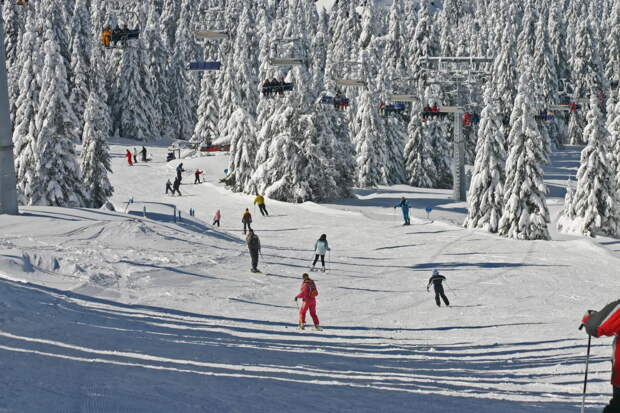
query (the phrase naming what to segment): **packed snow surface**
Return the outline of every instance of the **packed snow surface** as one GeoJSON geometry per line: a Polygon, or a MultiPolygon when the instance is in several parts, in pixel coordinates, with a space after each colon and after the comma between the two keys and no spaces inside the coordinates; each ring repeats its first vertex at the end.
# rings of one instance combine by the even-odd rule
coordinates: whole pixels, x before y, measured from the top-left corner
{"type": "MultiPolygon", "coordinates": [[[[466,205],[449,200],[449,190],[421,190],[405,186],[356,191],[356,197],[331,204],[288,204],[267,200],[270,218],[254,212],[252,196],[227,192],[218,182],[227,166],[227,155],[183,159],[185,172],[181,198],[163,195],[164,185],[179,162],[164,163],[166,147],[149,147],[153,161],[128,167],[123,157],[126,146],[112,146],[116,211],[25,207],[19,217],[0,216],[0,387],[0,412],[412,412],[574,412],[579,404],[585,361],[586,334],[577,330],[582,313],[618,298],[618,240],[551,234],[555,241],[516,241],[461,228],[466,205]],[[325,331],[296,331],[297,309],[293,297],[299,290],[301,274],[308,270],[315,240],[325,232],[332,249],[327,273],[311,273],[319,288],[318,313],[325,331]],[[239,220],[244,209],[249,207],[263,245],[260,274],[252,274],[239,220]],[[437,307],[425,287],[431,271],[437,267],[447,278],[451,308],[437,307]],[[411,227],[403,227],[395,204],[405,195],[415,207],[411,227]],[[192,185],[195,168],[205,169],[207,183],[192,185]],[[222,210],[222,228],[213,228],[209,222],[217,208],[222,210]],[[174,210],[181,211],[181,221],[173,221],[174,210]],[[196,209],[196,218],[187,217],[190,208],[196,209]],[[423,209],[433,207],[429,221],[423,209]]],[[[588,401],[593,412],[609,398],[610,339],[594,340],[588,401]]],[[[554,156],[554,163],[547,171],[552,217],[557,220],[566,179],[577,168],[578,149],[570,148],[554,156]]]]}

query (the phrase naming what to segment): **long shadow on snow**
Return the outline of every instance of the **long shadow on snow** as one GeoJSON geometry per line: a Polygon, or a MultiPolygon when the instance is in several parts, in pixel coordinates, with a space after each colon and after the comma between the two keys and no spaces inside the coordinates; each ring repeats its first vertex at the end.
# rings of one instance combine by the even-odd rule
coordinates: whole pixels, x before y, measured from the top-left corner
{"type": "MultiPolygon", "coordinates": [[[[475,395],[484,399],[485,407],[499,403],[495,398],[527,395],[545,400],[547,390],[529,390],[530,379],[506,388],[506,381],[531,377],[530,371],[558,365],[582,365],[583,357],[577,354],[563,355],[569,349],[583,350],[583,345],[549,346],[547,342],[529,342],[517,353],[512,342],[486,346],[468,345],[439,346],[390,344],[374,344],[351,342],[351,339],[376,341],[377,337],[372,335],[348,337],[330,333],[286,332],[256,326],[287,327],[284,323],[204,315],[151,306],[129,305],[45,287],[2,281],[0,287],[13,300],[30,304],[28,313],[21,312],[21,308],[9,308],[22,317],[34,317],[41,324],[63,320],[70,324],[80,323],[69,336],[61,329],[29,329],[20,321],[10,325],[14,337],[3,336],[2,341],[6,348],[18,348],[20,352],[41,352],[66,357],[86,357],[91,360],[89,374],[105,373],[113,376],[102,378],[113,385],[113,378],[133,374],[142,365],[152,365],[163,371],[148,375],[170,375],[169,380],[195,380],[197,374],[235,373],[242,387],[259,378],[277,382],[280,393],[300,381],[319,393],[340,382],[348,390],[361,388],[359,396],[365,399],[371,394],[385,393],[397,398],[401,392],[450,392],[475,395]],[[82,346],[80,350],[28,339],[34,334],[45,336],[34,338],[82,346]],[[260,366],[251,375],[230,369],[235,366],[260,366]],[[64,300],[62,296],[104,306],[100,308],[84,307],[76,302],[64,300]],[[131,360],[132,366],[108,366],[108,361],[131,360]],[[224,321],[251,324],[252,329],[226,325],[224,321]],[[195,362],[216,363],[220,366],[200,365],[195,362]],[[177,367],[182,365],[183,371],[165,371],[177,367]],[[104,355],[98,350],[114,350],[104,355]],[[136,355],[122,355],[117,352],[129,352],[136,355]],[[194,322],[180,318],[191,317],[194,322]]],[[[506,402],[504,411],[536,411],[560,411],[576,404],[573,392],[556,392],[556,397],[573,398],[574,403],[528,403],[506,402]],[[516,410],[506,410],[510,406],[516,410]]],[[[467,398],[450,396],[445,399],[459,404],[452,409],[442,404],[442,411],[457,412],[475,411],[476,403],[467,398]],[[468,402],[473,403],[470,409],[463,407],[468,402]]],[[[344,329],[375,331],[443,331],[439,329],[376,329],[360,327],[333,327],[336,331],[344,329]]],[[[67,372],[67,364],[74,365],[77,361],[60,361],[54,370],[67,372]]],[[[453,327],[457,329],[498,327],[502,325],[453,327]]],[[[13,374],[30,374],[22,370],[13,370],[13,374]]],[[[403,411],[410,410],[410,404],[402,404],[403,411]]],[[[2,329],[8,332],[9,324],[3,323],[2,329]]],[[[505,326],[527,325],[527,323],[513,323],[505,326]]],[[[592,361],[596,363],[607,358],[597,358],[592,361]]]]}

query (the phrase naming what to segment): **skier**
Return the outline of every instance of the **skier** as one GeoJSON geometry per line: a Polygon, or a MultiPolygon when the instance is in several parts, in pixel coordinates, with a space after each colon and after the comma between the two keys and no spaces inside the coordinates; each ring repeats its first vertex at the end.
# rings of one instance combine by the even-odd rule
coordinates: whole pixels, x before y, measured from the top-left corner
{"type": "Polygon", "coordinates": [[[143,145],[141,152],[142,161],[145,162],[147,162],[148,161],[147,156],[147,149],[143,145]]]}
{"type": "Polygon", "coordinates": [[[267,216],[269,215],[267,209],[266,211],[265,201],[263,196],[257,193],[254,201],[254,205],[258,205],[260,211],[262,215],[263,216],[267,216]]]}
{"type": "Polygon", "coordinates": [[[252,217],[250,211],[246,207],[246,209],[242,217],[243,229],[244,236],[246,233],[246,229],[248,229],[252,231],[251,225],[252,221],[252,217]]]}
{"type": "Polygon", "coordinates": [[[132,154],[129,149],[127,149],[126,153],[125,157],[126,156],[129,166],[133,166],[132,158],[132,154]]]}
{"type": "Polygon", "coordinates": [[[172,194],[173,196],[176,191],[180,197],[182,195],[180,191],[180,189],[181,181],[178,176],[177,178],[175,178],[173,185],[173,189],[172,194]]]}
{"type": "Polygon", "coordinates": [[[183,168],[183,163],[181,163],[177,166],[176,170],[177,178],[181,183],[182,177],[182,172],[186,172],[185,171],[183,168]]]}
{"type": "Polygon", "coordinates": [[[172,194],[174,193],[171,181],[168,179],[166,183],[166,195],[170,192],[172,194]]]}
{"type": "Polygon", "coordinates": [[[331,251],[326,238],[326,234],[322,234],[318,240],[315,243],[314,250],[315,248],[315,257],[312,266],[311,271],[316,271],[315,266],[320,256],[321,260],[322,266],[321,272],[325,272],[325,255],[327,251],[331,251]]]}
{"type": "Polygon", "coordinates": [[[432,283],[434,288],[435,294],[435,299],[437,306],[441,307],[440,297],[442,298],[446,306],[450,306],[449,301],[444,292],[442,282],[446,280],[446,276],[440,275],[438,270],[434,269],[427,285],[427,292],[429,292],[429,288],[432,283]]]}
{"type": "Polygon", "coordinates": [[[613,396],[608,405],[604,408],[603,413],[620,413],[620,317],[620,299],[607,305],[601,310],[597,312],[591,310],[583,317],[580,329],[585,326],[586,332],[590,335],[595,337],[608,336],[615,336],[613,350],[611,383],[613,387],[613,396]]]}
{"type": "Polygon", "coordinates": [[[133,157],[134,163],[138,164],[137,158],[138,160],[138,153],[136,147],[134,147],[133,150],[133,157]]]}
{"type": "Polygon", "coordinates": [[[220,227],[221,213],[219,209],[218,209],[215,214],[213,220],[213,224],[211,225],[216,225],[219,227],[220,227]]]}
{"type": "Polygon", "coordinates": [[[252,229],[249,229],[249,232],[246,238],[246,242],[250,253],[251,259],[252,269],[251,267],[251,272],[256,273],[260,272],[257,267],[260,253],[261,249],[260,240],[258,236],[256,235],[252,229]]]}
{"type": "Polygon", "coordinates": [[[112,32],[110,26],[106,24],[103,28],[102,33],[101,41],[104,47],[109,48],[112,36],[112,32]]]}
{"type": "Polygon", "coordinates": [[[316,313],[316,296],[318,296],[318,291],[314,282],[307,273],[304,273],[300,292],[294,299],[296,303],[298,299],[303,299],[303,303],[299,311],[299,329],[305,329],[305,319],[307,311],[309,310],[316,330],[321,330],[318,317],[316,313]]]}
{"type": "Polygon", "coordinates": [[[404,225],[410,225],[410,221],[409,212],[410,206],[407,201],[405,197],[401,197],[401,202],[394,207],[394,209],[400,207],[402,211],[404,222],[403,226],[404,225]]]}
{"type": "Polygon", "coordinates": [[[198,184],[201,183],[200,176],[204,171],[197,169],[196,168],[195,175],[195,179],[194,184],[198,184]]]}

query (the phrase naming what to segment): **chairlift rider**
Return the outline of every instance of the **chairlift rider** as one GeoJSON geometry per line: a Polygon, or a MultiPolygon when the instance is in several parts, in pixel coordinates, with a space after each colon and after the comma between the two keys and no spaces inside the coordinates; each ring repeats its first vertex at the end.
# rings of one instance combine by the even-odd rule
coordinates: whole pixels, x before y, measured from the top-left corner
{"type": "Polygon", "coordinates": [[[109,49],[112,38],[112,31],[109,25],[107,23],[103,28],[101,35],[101,41],[103,46],[109,49]]]}

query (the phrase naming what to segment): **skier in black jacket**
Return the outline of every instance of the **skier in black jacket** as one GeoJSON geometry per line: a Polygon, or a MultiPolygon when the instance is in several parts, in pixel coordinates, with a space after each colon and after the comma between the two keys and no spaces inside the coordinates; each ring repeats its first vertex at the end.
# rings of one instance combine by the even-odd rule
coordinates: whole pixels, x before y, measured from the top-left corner
{"type": "Polygon", "coordinates": [[[449,301],[445,294],[442,283],[446,280],[445,276],[439,274],[439,270],[434,269],[432,275],[427,285],[427,293],[432,283],[434,288],[435,294],[435,299],[437,306],[441,307],[440,296],[444,302],[446,306],[450,305],[449,301]]]}

